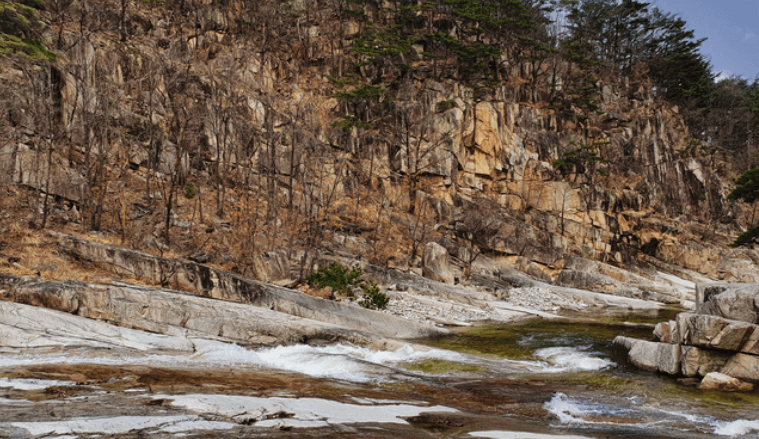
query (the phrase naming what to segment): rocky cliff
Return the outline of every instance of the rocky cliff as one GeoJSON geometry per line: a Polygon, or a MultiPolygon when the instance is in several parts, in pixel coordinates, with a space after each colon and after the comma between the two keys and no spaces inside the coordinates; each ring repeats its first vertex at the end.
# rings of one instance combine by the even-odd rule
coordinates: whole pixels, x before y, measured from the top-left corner
{"type": "Polygon", "coordinates": [[[191,256],[252,277],[255,257],[268,250],[281,250],[302,277],[325,252],[367,260],[382,266],[422,271],[422,247],[433,240],[446,250],[452,265],[448,281],[468,277],[480,252],[537,280],[636,297],[668,295],[649,286],[661,270],[695,281],[710,279],[756,281],[755,251],[725,249],[751,215],[725,198],[733,173],[724,156],[692,139],[677,107],[655,97],[652,85],[644,76],[606,77],[560,57],[537,61],[516,43],[502,51],[498,81],[472,83],[424,56],[424,45],[409,46],[399,66],[368,64],[355,43],[381,24],[382,15],[369,4],[353,16],[329,1],[261,2],[254,7],[239,1],[114,2],[101,0],[41,11],[43,41],[56,50],[56,61],[33,61],[10,57],[2,60],[4,118],[2,176],[7,192],[4,221],[81,232],[97,230],[124,246],[186,258],[191,256]],[[488,227],[472,223],[472,217],[494,219],[488,227]]]}

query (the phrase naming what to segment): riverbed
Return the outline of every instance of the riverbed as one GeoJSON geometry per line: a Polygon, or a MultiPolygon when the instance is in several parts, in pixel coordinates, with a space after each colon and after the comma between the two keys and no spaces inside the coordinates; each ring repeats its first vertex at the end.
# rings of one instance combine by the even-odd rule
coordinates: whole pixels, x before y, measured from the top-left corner
{"type": "Polygon", "coordinates": [[[152,354],[110,349],[75,349],[0,353],[0,436],[31,437],[174,437],[178,435],[189,437],[455,437],[530,438],[677,437],[689,438],[756,437],[759,433],[759,393],[733,393],[703,392],[665,377],[623,369],[612,362],[610,343],[617,334],[650,339],[653,323],[671,318],[677,309],[645,314],[592,316],[587,313],[571,315],[566,320],[530,320],[520,324],[476,326],[446,338],[405,344],[390,351],[344,344],[299,345],[254,349],[214,340],[194,340],[194,352],[152,354]]]}

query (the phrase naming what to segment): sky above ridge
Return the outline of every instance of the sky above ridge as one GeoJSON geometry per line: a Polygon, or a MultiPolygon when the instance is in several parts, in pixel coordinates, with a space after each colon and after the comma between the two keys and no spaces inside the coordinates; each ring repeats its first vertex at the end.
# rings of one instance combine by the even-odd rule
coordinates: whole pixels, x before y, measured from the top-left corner
{"type": "Polygon", "coordinates": [[[648,0],[663,11],[675,13],[681,16],[687,23],[688,28],[694,30],[696,38],[709,38],[702,44],[701,53],[710,59],[713,71],[720,74],[717,78],[733,75],[742,76],[751,82],[759,76],[759,0],[648,0]]]}

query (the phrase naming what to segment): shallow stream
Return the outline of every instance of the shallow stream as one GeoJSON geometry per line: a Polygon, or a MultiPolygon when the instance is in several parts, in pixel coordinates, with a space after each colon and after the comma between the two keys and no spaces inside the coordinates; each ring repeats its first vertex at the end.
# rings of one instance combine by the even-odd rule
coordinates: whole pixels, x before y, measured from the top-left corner
{"type": "Polygon", "coordinates": [[[566,385],[570,390],[555,393],[543,406],[551,415],[551,426],[565,432],[590,436],[632,437],[651,436],[694,438],[721,437],[759,437],[759,392],[743,393],[708,392],[679,384],[674,378],[622,368],[611,361],[611,341],[618,335],[652,340],[653,323],[672,319],[679,310],[665,310],[651,315],[619,315],[590,320],[554,321],[533,321],[523,324],[472,328],[458,336],[425,342],[430,346],[493,359],[507,359],[540,366],[542,371],[526,370],[518,375],[524,379],[540,381],[550,385],[566,385]]]}
{"type": "Polygon", "coordinates": [[[251,350],[238,345],[203,339],[193,339],[194,353],[144,354],[106,350],[76,349],[41,354],[0,352],[0,437],[4,428],[22,428],[28,431],[54,431],[65,437],[68,431],[112,433],[117,430],[103,430],[114,418],[110,411],[133,414],[146,424],[142,431],[157,437],[170,437],[169,427],[193,431],[227,429],[226,437],[268,437],[267,427],[303,429],[303,437],[311,437],[308,428],[332,428],[325,431],[338,437],[343,433],[337,425],[375,421],[382,409],[394,423],[386,423],[378,437],[426,437],[430,431],[444,437],[543,438],[547,437],[714,438],[720,437],[759,438],[759,392],[743,393],[706,392],[679,384],[675,379],[618,367],[611,358],[611,342],[618,334],[651,340],[654,323],[673,318],[678,310],[668,310],[650,315],[594,316],[576,315],[562,321],[531,320],[520,324],[474,327],[451,337],[406,344],[392,351],[343,344],[285,346],[251,350]],[[356,404],[370,407],[371,416],[360,419],[341,415],[345,410],[362,411],[356,404]],[[66,400],[66,420],[47,414],[66,400]],[[233,403],[230,413],[244,413],[257,421],[241,422],[222,408],[233,403]],[[330,401],[349,405],[328,413],[320,411],[330,401]],[[310,396],[327,399],[304,408],[297,405],[310,396]],[[285,420],[264,416],[267,412],[288,414],[285,420]],[[52,382],[45,377],[68,380],[52,382]]]}

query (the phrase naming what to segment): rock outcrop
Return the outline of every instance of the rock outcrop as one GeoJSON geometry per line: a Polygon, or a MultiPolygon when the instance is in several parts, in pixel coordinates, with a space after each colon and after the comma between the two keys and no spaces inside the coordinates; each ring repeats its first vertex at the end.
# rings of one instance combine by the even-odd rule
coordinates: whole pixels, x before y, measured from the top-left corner
{"type": "Polygon", "coordinates": [[[80,259],[96,264],[119,275],[131,276],[204,297],[252,305],[301,317],[388,337],[407,338],[417,338],[448,334],[448,330],[407,320],[352,304],[313,297],[290,289],[249,279],[200,264],[160,258],[139,252],[87,241],[68,235],[53,233],[64,250],[80,259]]]}
{"type": "MultiPolygon", "coordinates": [[[[117,325],[123,327],[167,335],[187,337],[191,336],[229,341],[251,346],[320,342],[348,342],[357,344],[378,346],[392,342],[366,324],[363,328],[354,329],[334,323],[328,323],[295,316],[274,310],[249,305],[194,296],[173,291],[122,284],[106,285],[72,281],[61,282],[9,275],[0,275],[0,299],[21,304],[46,308],[117,325]]],[[[16,326],[12,317],[17,314],[21,320],[25,309],[0,301],[0,310],[5,320],[0,321],[0,335],[13,335],[26,345],[33,344],[33,338],[13,333],[14,329],[2,325],[16,326]]],[[[427,326],[389,316],[398,325],[384,332],[422,337],[427,326]]],[[[104,344],[108,341],[108,335],[92,341],[104,344]]],[[[115,339],[123,338],[124,334],[114,334],[115,339]]]]}
{"type": "Polygon", "coordinates": [[[424,248],[422,262],[423,275],[428,278],[437,281],[449,284],[453,284],[455,280],[455,276],[451,270],[449,263],[449,256],[446,248],[434,242],[430,242],[424,248]]]}
{"type": "Polygon", "coordinates": [[[748,383],[759,383],[759,324],[759,285],[700,285],[697,289],[697,311],[680,313],[674,321],[659,323],[654,330],[654,335],[658,342],[643,341],[619,336],[614,341],[616,357],[619,361],[644,370],[656,371],[672,375],[681,374],[687,377],[704,377],[701,388],[716,390],[750,390],[754,387],[748,383]],[[672,355],[660,355],[661,351],[672,355]]]}

